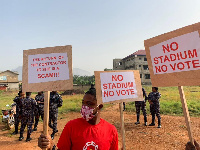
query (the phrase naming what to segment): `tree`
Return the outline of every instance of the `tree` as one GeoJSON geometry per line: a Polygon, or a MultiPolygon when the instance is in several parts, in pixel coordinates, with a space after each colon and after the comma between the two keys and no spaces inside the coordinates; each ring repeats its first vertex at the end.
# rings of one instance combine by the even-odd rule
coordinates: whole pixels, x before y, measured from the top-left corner
{"type": "Polygon", "coordinates": [[[79,85],[88,85],[95,84],[95,76],[94,75],[92,76],[82,76],[74,75],[73,78],[73,83],[79,85]]]}

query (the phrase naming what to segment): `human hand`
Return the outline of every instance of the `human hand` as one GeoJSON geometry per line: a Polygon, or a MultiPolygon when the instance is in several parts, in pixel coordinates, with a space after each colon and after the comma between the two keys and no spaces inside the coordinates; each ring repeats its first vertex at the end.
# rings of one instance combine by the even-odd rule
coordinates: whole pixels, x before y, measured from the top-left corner
{"type": "Polygon", "coordinates": [[[48,136],[50,135],[46,136],[43,134],[42,133],[38,139],[38,145],[41,149],[46,148],[48,150],[52,149],[51,148],[52,143],[53,144],[50,136],[48,136]]]}
{"type": "Polygon", "coordinates": [[[187,143],[186,146],[185,150],[200,150],[200,147],[198,143],[194,140],[194,145],[190,142],[187,143]]]}
{"type": "Polygon", "coordinates": [[[154,103],[150,100],[148,100],[149,104],[153,104],[154,103]]]}

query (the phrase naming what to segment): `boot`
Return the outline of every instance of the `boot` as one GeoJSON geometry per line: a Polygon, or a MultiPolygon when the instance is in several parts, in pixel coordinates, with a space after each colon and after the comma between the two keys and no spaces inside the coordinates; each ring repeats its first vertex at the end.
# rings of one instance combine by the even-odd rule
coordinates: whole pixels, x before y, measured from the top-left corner
{"type": "Polygon", "coordinates": [[[158,119],[158,128],[161,128],[161,119],[158,119]]]}
{"type": "Polygon", "coordinates": [[[55,133],[53,132],[51,135],[51,138],[53,141],[55,133]]]}
{"type": "Polygon", "coordinates": [[[147,116],[144,116],[144,125],[147,126],[147,116]]]}
{"type": "Polygon", "coordinates": [[[19,141],[22,141],[24,139],[23,134],[20,133],[19,141]]]}
{"type": "Polygon", "coordinates": [[[26,142],[30,141],[31,140],[33,139],[31,137],[30,139],[30,134],[27,134],[27,137],[26,142]]]}
{"type": "Polygon", "coordinates": [[[33,130],[33,131],[37,131],[37,126],[35,126],[33,130]]]}
{"type": "Polygon", "coordinates": [[[18,128],[19,127],[15,126],[15,131],[11,134],[14,135],[18,134],[18,128]]]}
{"type": "Polygon", "coordinates": [[[140,124],[139,120],[140,116],[140,114],[137,114],[137,122],[135,122],[136,125],[140,124]]]}
{"type": "Polygon", "coordinates": [[[148,125],[151,126],[155,126],[155,115],[152,115],[152,123],[148,125]]]}

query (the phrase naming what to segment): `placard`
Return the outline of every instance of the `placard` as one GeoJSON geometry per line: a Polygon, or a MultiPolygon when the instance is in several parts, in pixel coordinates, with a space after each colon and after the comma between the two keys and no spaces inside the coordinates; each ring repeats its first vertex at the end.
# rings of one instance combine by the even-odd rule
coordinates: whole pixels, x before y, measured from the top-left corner
{"type": "Polygon", "coordinates": [[[73,85],[72,64],[72,48],[69,44],[69,46],[62,46],[43,48],[28,50],[24,50],[23,69],[23,74],[22,85],[23,91],[35,92],[40,91],[53,91],[62,90],[73,89],[73,85]]]}
{"type": "Polygon", "coordinates": [[[97,92],[97,99],[99,104],[102,103],[120,102],[139,101],[143,101],[142,92],[141,80],[140,79],[139,71],[134,70],[122,70],[118,71],[114,70],[116,71],[95,71],[95,84],[97,92]]]}
{"type": "Polygon", "coordinates": [[[200,72],[200,33],[200,23],[198,23],[167,33],[158,36],[144,41],[145,45],[146,54],[149,68],[152,85],[161,87],[168,86],[189,86],[200,85],[200,78],[198,77],[200,72]]]}

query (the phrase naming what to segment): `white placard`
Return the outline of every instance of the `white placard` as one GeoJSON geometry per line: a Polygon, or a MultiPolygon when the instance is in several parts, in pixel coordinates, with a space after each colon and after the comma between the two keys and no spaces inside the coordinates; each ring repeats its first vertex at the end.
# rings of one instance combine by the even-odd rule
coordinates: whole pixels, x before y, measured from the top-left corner
{"type": "Polygon", "coordinates": [[[100,73],[101,86],[102,96],[103,103],[112,101],[125,99],[136,98],[138,97],[136,87],[134,76],[134,73],[132,72],[108,72],[106,73],[100,73]]]}
{"type": "Polygon", "coordinates": [[[158,44],[151,47],[149,47],[153,69],[154,74],[160,74],[169,73],[180,72],[185,71],[196,70],[200,69],[200,39],[198,31],[188,33],[168,40],[158,44]]]}
{"type": "Polygon", "coordinates": [[[67,53],[52,53],[48,54],[42,54],[32,55],[28,55],[28,83],[36,83],[53,81],[64,80],[68,80],[69,78],[69,77],[68,58],[67,53]]]}

